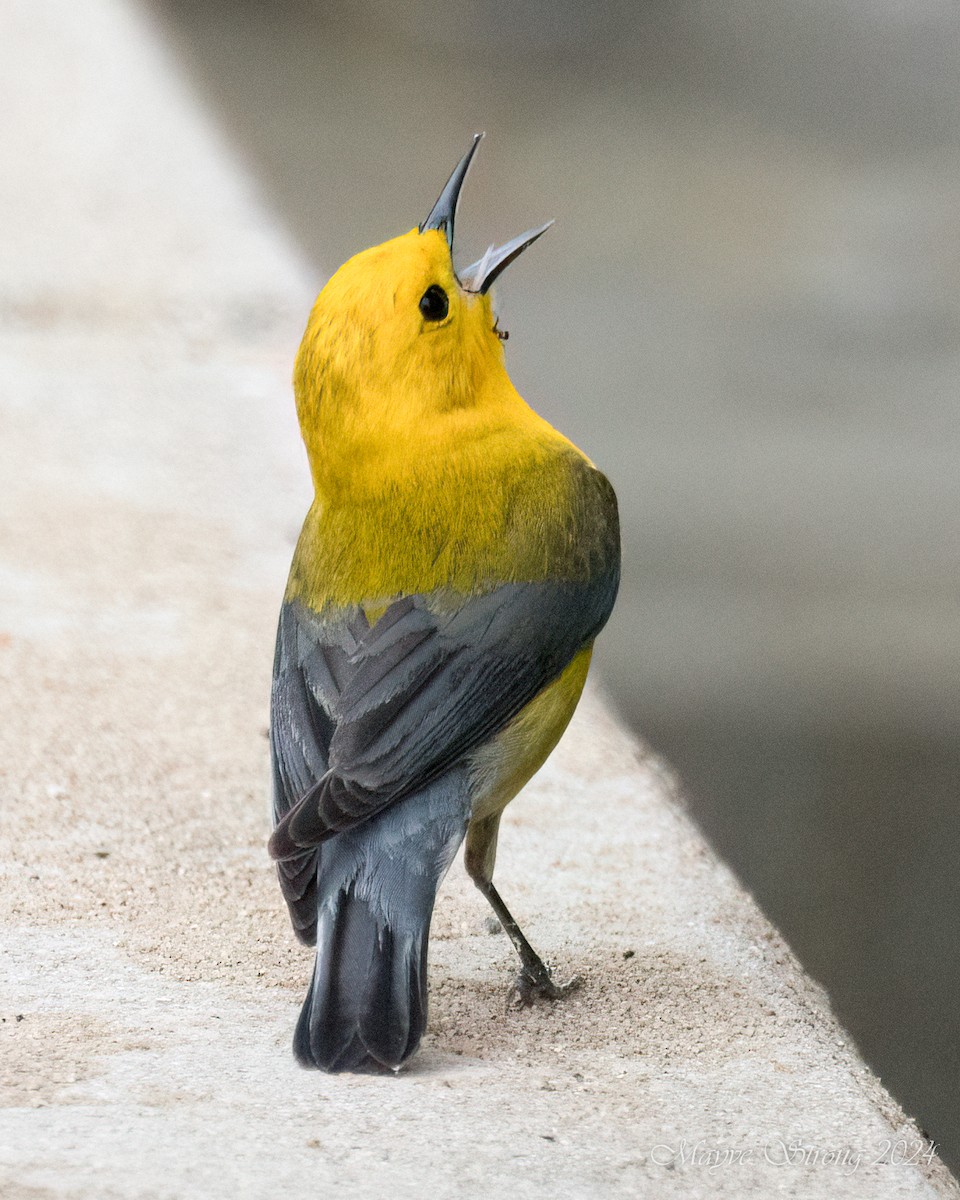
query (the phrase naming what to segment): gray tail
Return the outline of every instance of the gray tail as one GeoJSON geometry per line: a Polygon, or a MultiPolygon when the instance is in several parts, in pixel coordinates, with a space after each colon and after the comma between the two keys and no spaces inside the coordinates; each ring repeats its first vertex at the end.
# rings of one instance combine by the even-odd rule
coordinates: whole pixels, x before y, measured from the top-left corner
{"type": "Polygon", "coordinates": [[[427,1023],[427,947],[431,912],[424,913],[419,934],[399,934],[383,924],[368,902],[351,890],[340,893],[334,911],[322,913],[319,927],[317,964],[294,1036],[294,1053],[302,1065],[332,1072],[398,1067],[416,1050],[427,1023]]]}
{"type": "Polygon", "coordinates": [[[463,837],[466,821],[462,792],[449,777],[420,794],[406,798],[363,825],[333,837],[322,844],[318,877],[317,957],[313,977],[294,1035],[294,1053],[302,1065],[332,1072],[396,1069],[416,1051],[427,1022],[427,955],[429,931],[437,889],[463,837]]]}

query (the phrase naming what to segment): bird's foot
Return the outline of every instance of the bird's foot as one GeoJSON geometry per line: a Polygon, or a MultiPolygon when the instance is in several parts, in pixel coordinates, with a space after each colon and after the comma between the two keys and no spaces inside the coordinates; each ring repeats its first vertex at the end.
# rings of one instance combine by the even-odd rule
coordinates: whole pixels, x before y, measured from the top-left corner
{"type": "Polygon", "coordinates": [[[562,985],[554,981],[548,969],[541,963],[538,969],[529,970],[525,966],[520,972],[510,990],[510,997],[518,1007],[528,1007],[538,999],[556,1001],[565,997],[580,987],[583,981],[580,976],[575,976],[562,985]]]}

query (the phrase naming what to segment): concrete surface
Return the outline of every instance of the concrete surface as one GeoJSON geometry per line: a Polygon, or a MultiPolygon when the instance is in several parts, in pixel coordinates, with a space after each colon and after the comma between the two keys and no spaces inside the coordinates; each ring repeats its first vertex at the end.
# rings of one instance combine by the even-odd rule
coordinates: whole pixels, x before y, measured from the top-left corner
{"type": "Polygon", "coordinates": [[[118,0],[15,0],[4,9],[0,57],[5,173],[0,192],[1,356],[0,671],[2,675],[0,877],[5,971],[0,988],[0,1193],[8,1200],[271,1196],[283,1194],[455,1195],[912,1197],[958,1195],[958,1188],[831,1019],[823,998],[689,823],[661,766],[632,743],[592,693],[557,753],[506,818],[497,880],[535,943],[565,973],[582,972],[586,985],[564,1004],[517,1011],[505,1003],[513,965],[507,940],[486,934],[484,905],[456,868],[440,896],[432,949],[432,1015],[423,1054],[398,1078],[327,1078],[296,1069],[288,1046],[310,959],[292,940],[264,848],[267,696],[275,612],[308,488],[287,379],[308,303],[316,286],[187,92],[139,10],[118,0]]]}
{"type": "Polygon", "coordinates": [[[618,490],[624,534],[624,585],[594,662],[621,713],[680,773],[698,822],[829,994],[867,1059],[960,1171],[960,808],[960,610],[955,589],[960,563],[960,423],[956,418],[960,352],[960,9],[955,0],[784,0],[664,1],[410,0],[400,7],[379,0],[149,0],[197,87],[309,259],[323,269],[424,211],[469,130],[489,131],[457,225],[464,264],[509,233],[552,215],[556,228],[508,274],[499,293],[513,376],[523,393],[603,466],[618,490]]]}

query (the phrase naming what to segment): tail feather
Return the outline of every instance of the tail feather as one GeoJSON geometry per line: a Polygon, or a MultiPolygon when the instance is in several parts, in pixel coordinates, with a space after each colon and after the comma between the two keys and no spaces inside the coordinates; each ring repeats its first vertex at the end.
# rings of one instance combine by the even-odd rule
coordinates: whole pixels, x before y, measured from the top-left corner
{"type": "Polygon", "coordinates": [[[317,957],[313,977],[296,1029],[293,1051],[302,1065],[332,1072],[396,1069],[417,1050],[427,1021],[427,955],[429,931],[437,888],[464,835],[469,810],[459,775],[446,777],[423,792],[402,801],[364,825],[331,838],[322,846],[318,879],[317,957]]]}
{"type": "Polygon", "coordinates": [[[330,1072],[399,1067],[416,1049],[426,1025],[427,1005],[427,939],[429,918],[422,936],[397,938],[391,930],[381,928],[369,906],[352,892],[342,894],[338,913],[326,924],[321,920],[317,967],[295,1032],[294,1051],[301,1064],[330,1072]]]}

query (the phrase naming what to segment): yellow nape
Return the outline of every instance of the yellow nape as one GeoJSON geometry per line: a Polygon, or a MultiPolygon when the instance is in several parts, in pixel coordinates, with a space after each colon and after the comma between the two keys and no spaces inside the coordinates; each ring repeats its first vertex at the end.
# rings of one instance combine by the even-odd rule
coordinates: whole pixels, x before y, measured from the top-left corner
{"type": "Polygon", "coordinates": [[[490,297],[464,290],[455,275],[446,238],[441,232],[414,230],[353,257],[337,271],[320,294],[311,313],[295,368],[297,408],[317,493],[294,562],[288,594],[316,607],[378,601],[403,592],[420,593],[442,587],[469,593],[511,579],[539,580],[564,569],[565,545],[577,550],[569,529],[544,531],[544,513],[571,513],[586,457],[524,402],[507,376],[490,297]],[[429,289],[442,289],[441,317],[421,302],[429,289]]]}
{"type": "Polygon", "coordinates": [[[376,491],[423,444],[465,437],[492,423],[545,425],[518,396],[506,373],[490,297],[465,291],[456,279],[446,238],[437,230],[413,231],[356,255],[341,267],[322,290],[311,313],[298,356],[294,378],[299,418],[318,492],[322,496],[334,486],[362,490],[364,482],[376,491]],[[420,310],[421,299],[432,286],[442,289],[449,306],[442,320],[428,320],[420,310]]]}

